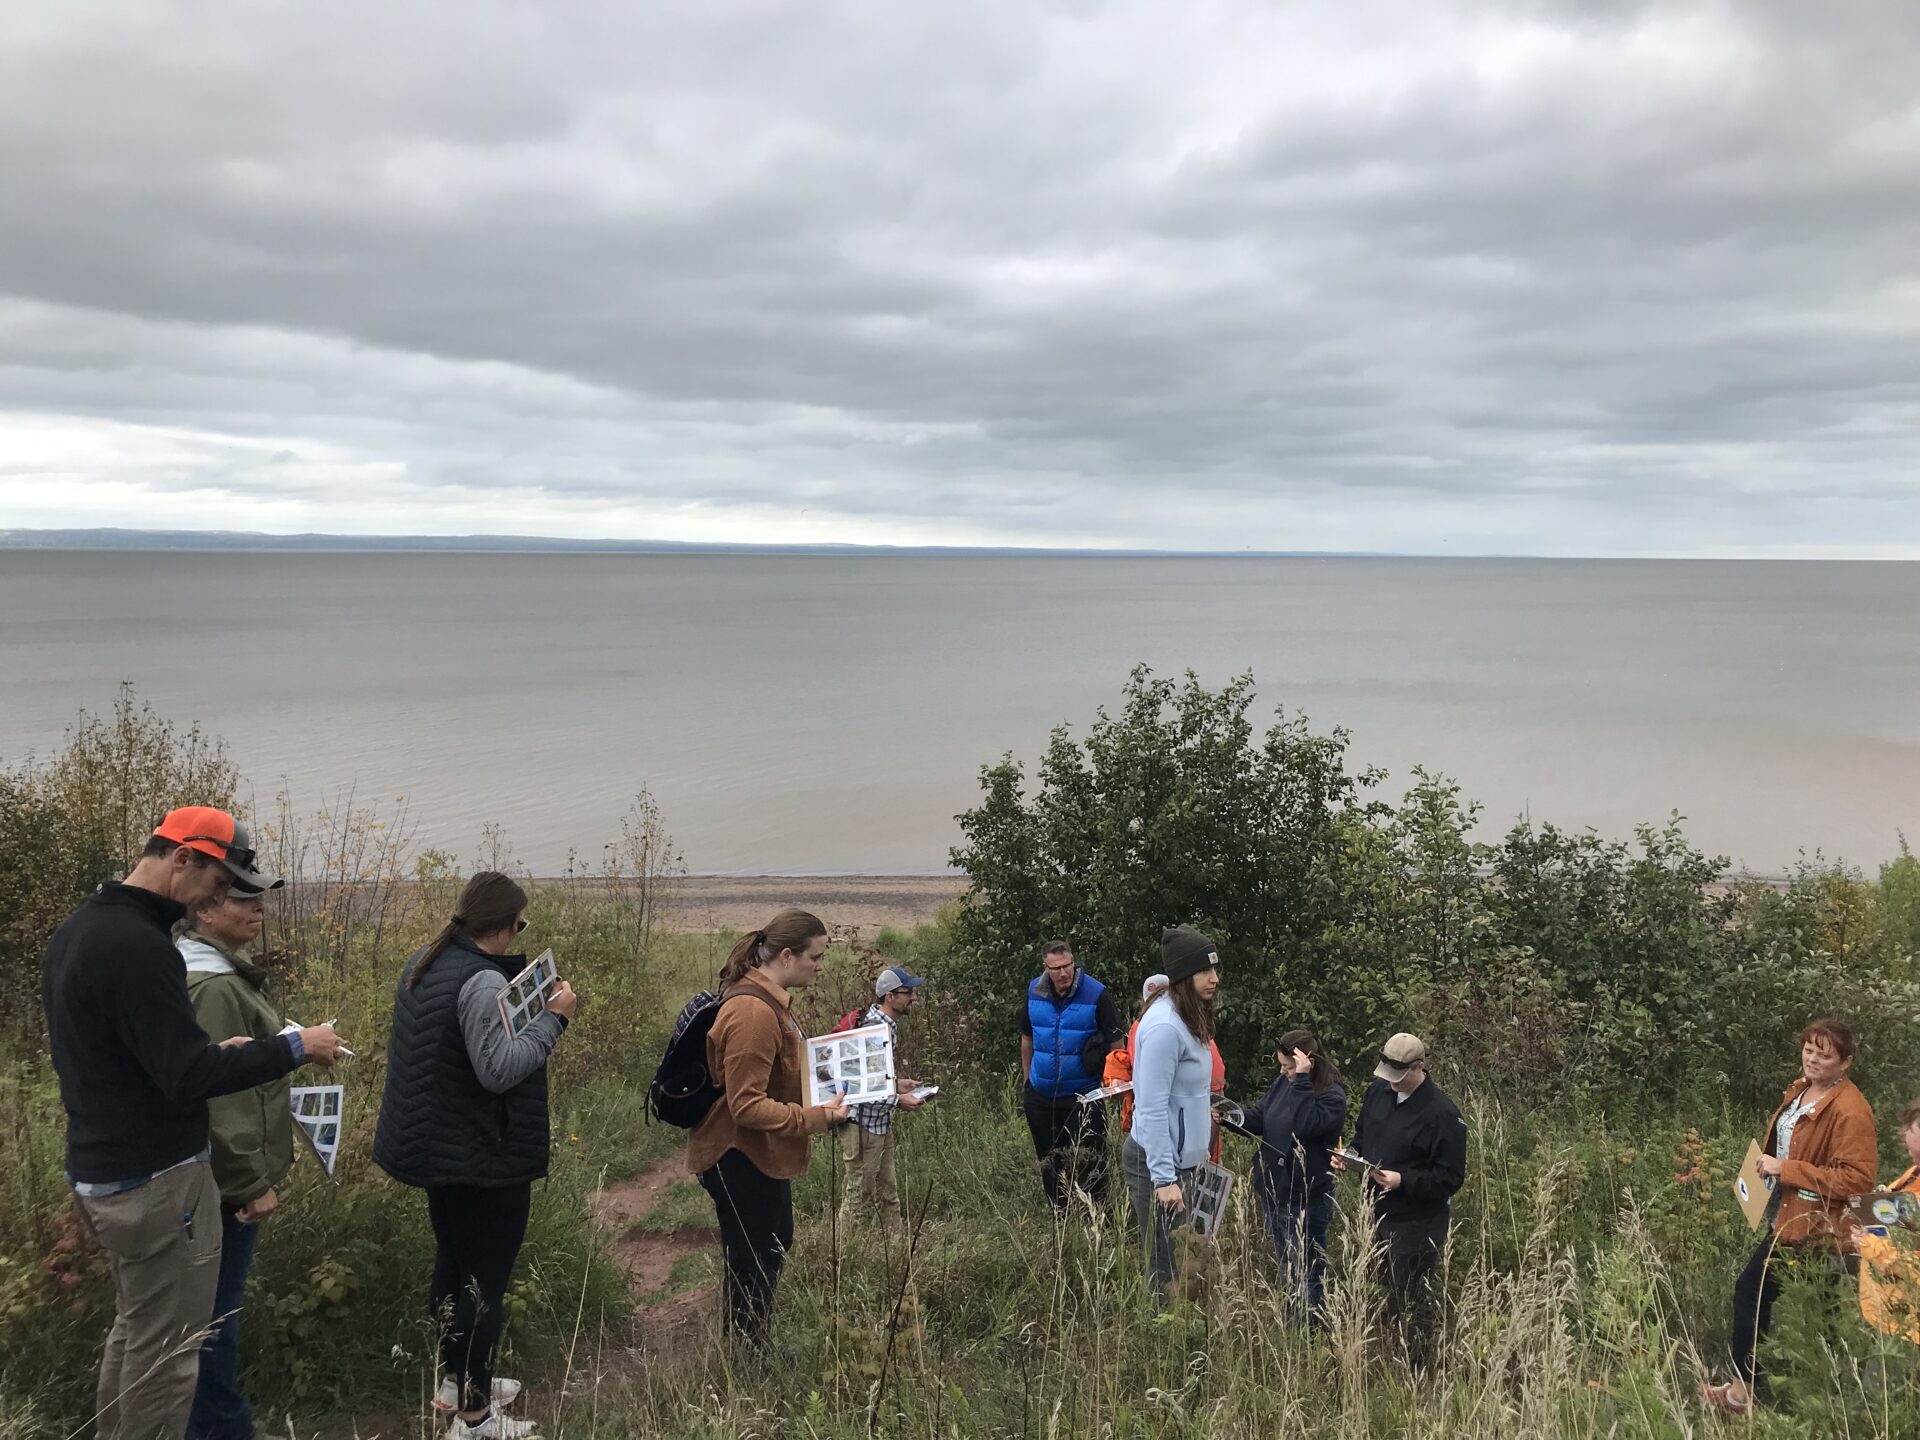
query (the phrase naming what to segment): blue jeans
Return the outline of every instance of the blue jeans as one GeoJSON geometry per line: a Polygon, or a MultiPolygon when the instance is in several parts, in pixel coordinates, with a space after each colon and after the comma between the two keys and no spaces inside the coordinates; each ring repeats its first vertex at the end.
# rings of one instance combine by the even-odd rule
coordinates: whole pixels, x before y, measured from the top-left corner
{"type": "Polygon", "coordinates": [[[218,1326],[201,1347],[198,1383],[186,1432],[189,1440],[252,1440],[255,1433],[251,1412],[239,1385],[239,1312],[244,1302],[246,1282],[258,1238],[259,1224],[241,1223],[223,1205],[222,1212],[223,1239],[213,1314],[218,1326]]]}
{"type": "Polygon", "coordinates": [[[1334,1195],[1328,1190],[1309,1200],[1277,1201],[1264,1192],[1260,1195],[1262,1212],[1284,1284],[1297,1305],[1304,1299],[1308,1318],[1318,1317],[1323,1305],[1326,1267],[1327,1239],[1334,1207],[1334,1195]]]}

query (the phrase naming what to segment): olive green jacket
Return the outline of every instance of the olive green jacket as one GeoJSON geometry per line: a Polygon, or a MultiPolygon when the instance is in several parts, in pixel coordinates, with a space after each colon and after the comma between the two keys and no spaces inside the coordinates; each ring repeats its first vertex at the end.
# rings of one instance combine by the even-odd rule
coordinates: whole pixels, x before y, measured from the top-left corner
{"type": "MultiPolygon", "coordinates": [[[[224,1205],[233,1209],[249,1203],[281,1183],[292,1166],[294,1155],[293,1121],[290,1108],[290,1078],[284,1077],[255,1088],[208,1100],[213,1170],[224,1205]]],[[[265,974],[258,967],[191,931],[176,941],[185,962],[188,992],[201,1027],[216,1043],[237,1035],[266,1039],[280,1032],[283,1022],[264,994],[265,974]]]]}

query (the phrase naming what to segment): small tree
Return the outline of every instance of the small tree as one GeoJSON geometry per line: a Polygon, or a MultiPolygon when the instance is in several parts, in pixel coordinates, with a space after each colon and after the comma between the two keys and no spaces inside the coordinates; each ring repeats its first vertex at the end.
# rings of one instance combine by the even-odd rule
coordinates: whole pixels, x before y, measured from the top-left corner
{"type": "Polygon", "coordinates": [[[685,873],[685,864],[668,831],[662,810],[650,791],[643,786],[620,819],[620,837],[605,846],[600,869],[600,880],[619,905],[635,955],[647,952],[666,905],[668,886],[685,873]]]}
{"type": "MultiPolygon", "coordinates": [[[[68,912],[113,871],[111,863],[99,845],[56,806],[46,802],[16,776],[0,775],[0,960],[14,976],[35,976],[39,957],[51,935],[68,912]]],[[[13,985],[0,992],[0,1027],[16,1036],[36,1033],[42,1023],[36,986],[13,985]]]]}
{"type": "Polygon", "coordinates": [[[131,682],[122,682],[110,715],[101,716],[82,710],[67,734],[65,747],[52,763],[31,773],[30,784],[37,798],[65,814],[87,842],[103,851],[118,874],[130,870],[156,823],[168,810],[187,805],[206,805],[233,811],[239,776],[223,741],[204,732],[196,721],[182,730],[137,699],[131,682]]]}
{"type": "Polygon", "coordinates": [[[1279,717],[1262,738],[1247,718],[1255,693],[1250,675],[1209,691],[1190,673],[1181,684],[1139,667],[1132,673],[1118,714],[1101,710],[1081,741],[1064,725],[1055,730],[1037,766],[1037,788],[1028,796],[1022,767],[1010,756],[981,771],[982,803],[958,818],[965,840],[951,855],[973,882],[956,924],[953,963],[976,993],[999,997],[994,1016],[1007,1044],[1025,983],[1037,971],[1039,942],[1058,935],[1072,941],[1092,972],[1127,993],[1157,966],[1159,935],[1168,924],[1196,923],[1220,944],[1230,987],[1222,1016],[1222,1044],[1231,1061],[1250,1062],[1276,1024],[1313,1022],[1354,1052],[1378,1041],[1377,1023],[1402,1003],[1365,946],[1352,943],[1349,887],[1369,872],[1353,863],[1352,836],[1376,810],[1360,797],[1379,775],[1346,771],[1344,732],[1316,736],[1301,718],[1279,717]]]}

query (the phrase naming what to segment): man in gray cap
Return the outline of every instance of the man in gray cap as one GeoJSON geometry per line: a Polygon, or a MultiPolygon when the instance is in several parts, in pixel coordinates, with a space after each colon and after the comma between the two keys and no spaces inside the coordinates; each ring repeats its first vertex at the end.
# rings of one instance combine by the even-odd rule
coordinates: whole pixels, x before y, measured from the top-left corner
{"type": "MultiPolygon", "coordinates": [[[[895,1165],[897,1137],[894,1132],[895,1109],[916,1109],[924,1102],[911,1093],[920,1083],[904,1076],[897,1081],[897,1093],[894,1098],[851,1107],[851,1118],[840,1127],[840,1141],[846,1168],[841,1221],[848,1226],[865,1217],[890,1222],[900,1214],[895,1165]]],[[[889,966],[881,971],[874,984],[875,1002],[855,1021],[855,1028],[885,1023],[889,1029],[898,1066],[900,1022],[910,1013],[924,979],[910,973],[904,966],[889,966]]]]}
{"type": "MultiPolygon", "coordinates": [[[[1419,1366],[1428,1362],[1437,1316],[1434,1273],[1446,1242],[1452,1197],[1464,1182],[1466,1151],[1465,1123],[1457,1107],[1427,1075],[1427,1047],[1413,1034],[1397,1033],[1383,1045],[1355,1123],[1351,1147],[1366,1161],[1365,1180],[1372,1190],[1375,1210],[1374,1235],[1388,1319],[1401,1330],[1411,1359],[1419,1366]]],[[[1350,1168],[1336,1156],[1335,1167],[1350,1168]]]]}

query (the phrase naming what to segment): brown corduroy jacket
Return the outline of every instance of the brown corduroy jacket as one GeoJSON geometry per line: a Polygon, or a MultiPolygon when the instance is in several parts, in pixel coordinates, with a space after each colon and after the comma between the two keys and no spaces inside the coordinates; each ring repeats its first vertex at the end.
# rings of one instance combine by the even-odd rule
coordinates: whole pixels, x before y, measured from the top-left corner
{"type": "Polygon", "coordinates": [[[804,1105],[805,1037],[791,1015],[791,993],[753,968],[740,982],[762,987],[776,1001],[773,1007],[752,996],[737,996],[723,1003],[707,1040],[709,1072],[725,1091],[695,1128],[689,1141],[688,1166],[697,1175],[713,1165],[729,1149],[738,1148],[763,1174],[776,1179],[794,1179],[804,1173],[810,1160],[810,1138],[830,1128],[826,1107],[804,1105]]]}
{"type": "MultiPolygon", "coordinates": [[[[1781,1198],[1775,1214],[1773,1232],[1780,1243],[1795,1244],[1822,1238],[1846,1245],[1852,1228],[1846,1217],[1847,1201],[1874,1189],[1878,1160],[1875,1122],[1869,1103],[1851,1080],[1844,1080],[1796,1123],[1779,1179],[1781,1198]]],[[[1775,1155],[1778,1120],[1789,1104],[1808,1087],[1803,1077],[1790,1085],[1768,1123],[1762,1143],[1763,1153],[1775,1155]]]]}

